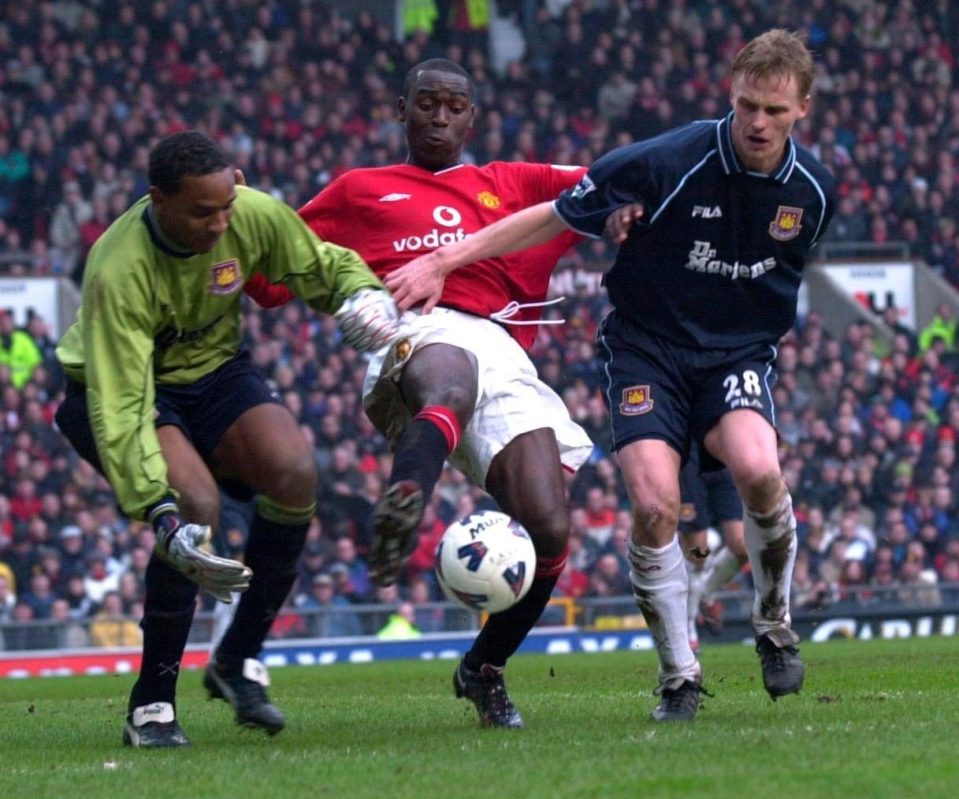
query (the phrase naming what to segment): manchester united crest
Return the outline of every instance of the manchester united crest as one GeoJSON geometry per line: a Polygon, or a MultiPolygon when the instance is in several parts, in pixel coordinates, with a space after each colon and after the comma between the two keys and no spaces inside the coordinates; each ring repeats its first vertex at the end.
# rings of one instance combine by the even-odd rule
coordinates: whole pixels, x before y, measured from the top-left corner
{"type": "Polygon", "coordinates": [[[801,221],[803,209],[794,207],[784,206],[779,206],[775,218],[769,225],[769,232],[772,237],[778,241],[788,241],[798,236],[802,228],[801,221]]]}
{"type": "Polygon", "coordinates": [[[642,415],[652,410],[654,405],[654,401],[650,396],[650,387],[647,385],[629,387],[623,390],[623,399],[619,407],[621,415],[642,415]]]}
{"type": "Polygon", "coordinates": [[[484,207],[492,209],[499,208],[501,204],[500,197],[488,191],[482,191],[477,196],[477,198],[484,207]]]}
{"type": "Polygon", "coordinates": [[[211,284],[209,290],[212,295],[225,295],[233,293],[240,289],[242,285],[242,276],[237,259],[233,259],[212,265],[211,272],[211,284]]]}

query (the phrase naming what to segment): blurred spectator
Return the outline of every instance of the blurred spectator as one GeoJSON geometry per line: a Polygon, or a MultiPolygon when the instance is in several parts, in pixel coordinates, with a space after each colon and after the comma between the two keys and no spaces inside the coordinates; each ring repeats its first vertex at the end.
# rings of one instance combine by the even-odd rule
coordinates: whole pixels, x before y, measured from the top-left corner
{"type": "Polygon", "coordinates": [[[15,388],[22,389],[33,375],[34,371],[43,359],[39,349],[36,343],[29,333],[16,328],[12,315],[9,311],[0,309],[0,364],[6,364],[10,370],[10,381],[15,388]]]}
{"type": "Polygon", "coordinates": [[[117,592],[119,587],[119,575],[115,573],[111,574],[107,569],[107,558],[100,552],[93,551],[87,559],[88,570],[84,579],[84,587],[86,596],[94,603],[98,605],[102,604],[107,594],[117,592]]]}
{"type": "Polygon", "coordinates": [[[73,620],[70,607],[66,599],[56,599],[51,607],[50,622],[56,622],[57,648],[64,649],[74,649],[90,646],[90,637],[85,625],[73,620]]]}
{"type": "Polygon", "coordinates": [[[118,592],[110,590],[103,595],[101,608],[93,617],[90,623],[89,632],[90,639],[93,646],[114,648],[119,647],[139,647],[142,643],[142,633],[138,624],[124,613],[122,600],[118,592]]]}
{"type": "Polygon", "coordinates": [[[419,638],[423,633],[415,626],[415,613],[413,604],[408,601],[401,601],[390,615],[385,625],[377,631],[376,636],[382,640],[398,640],[419,638]]]}
{"type": "Polygon", "coordinates": [[[12,587],[12,572],[0,570],[0,624],[8,620],[16,603],[17,599],[12,587]]]}
{"type": "Polygon", "coordinates": [[[89,222],[93,216],[93,206],[84,198],[80,184],[73,179],[63,184],[63,198],[55,207],[50,225],[50,241],[54,255],[54,271],[60,274],[70,275],[76,268],[83,253],[83,243],[81,233],[82,226],[89,222]]]}
{"type": "Polygon", "coordinates": [[[919,340],[919,346],[922,351],[929,350],[936,339],[940,339],[944,344],[946,352],[956,352],[957,321],[950,305],[946,303],[940,303],[937,307],[936,312],[929,323],[920,331],[919,340]]]}
{"type": "Polygon", "coordinates": [[[362,631],[359,620],[348,599],[336,592],[333,578],[328,574],[320,573],[313,578],[311,589],[308,594],[301,596],[297,606],[303,610],[314,610],[323,612],[309,615],[309,634],[319,637],[344,637],[360,635],[362,631]]]}

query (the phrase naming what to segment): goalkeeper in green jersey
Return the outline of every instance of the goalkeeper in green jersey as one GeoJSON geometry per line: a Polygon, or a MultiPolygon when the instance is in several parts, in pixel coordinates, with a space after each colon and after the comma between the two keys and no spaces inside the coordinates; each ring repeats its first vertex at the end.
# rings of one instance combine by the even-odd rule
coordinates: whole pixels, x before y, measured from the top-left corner
{"type": "Polygon", "coordinates": [[[207,691],[233,705],[237,723],[275,733],[284,727],[284,716],[267,698],[267,672],[257,658],[272,622],[294,583],[297,563],[315,507],[317,478],[312,450],[289,411],[276,398],[241,347],[241,294],[254,270],[289,288],[313,308],[336,316],[345,342],[360,350],[375,350],[390,342],[397,332],[396,308],[388,292],[354,251],[321,241],[292,209],[266,194],[247,187],[212,140],[195,130],[168,135],[150,152],[148,193],[112,224],[92,248],[86,264],[79,315],[56,351],[69,380],[56,421],[77,452],[106,475],[125,514],[152,522],[157,540],[146,575],[143,657],[139,677],[132,689],[123,739],[129,746],[181,746],[189,743],[177,722],[175,686],[195,607],[198,585],[225,603],[242,591],[236,614],[203,675],[207,691]],[[240,481],[258,494],[243,564],[210,554],[209,542],[219,514],[219,480],[240,481]]]}

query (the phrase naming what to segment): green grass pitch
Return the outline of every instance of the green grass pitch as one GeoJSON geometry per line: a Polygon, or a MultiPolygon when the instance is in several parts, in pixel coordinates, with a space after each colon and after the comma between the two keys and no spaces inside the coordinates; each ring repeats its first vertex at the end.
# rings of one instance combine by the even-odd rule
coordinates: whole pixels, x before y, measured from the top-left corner
{"type": "Polygon", "coordinates": [[[464,797],[610,797],[744,799],[959,797],[959,681],[959,637],[889,641],[842,641],[802,646],[808,674],[803,693],[772,702],[762,688],[758,661],[750,646],[704,646],[705,686],[712,692],[693,724],[663,726],[650,721],[657,663],[652,652],[516,656],[508,669],[509,692],[526,719],[526,729],[511,731],[480,729],[472,706],[451,696],[452,661],[393,661],[367,664],[274,669],[272,696],[288,715],[288,729],[273,738],[234,726],[228,705],[206,700],[196,670],[180,675],[179,714],[194,747],[175,751],[137,751],[120,747],[121,728],[131,676],[0,680],[0,797],[6,799],[164,797],[245,799],[299,797],[464,797]]]}

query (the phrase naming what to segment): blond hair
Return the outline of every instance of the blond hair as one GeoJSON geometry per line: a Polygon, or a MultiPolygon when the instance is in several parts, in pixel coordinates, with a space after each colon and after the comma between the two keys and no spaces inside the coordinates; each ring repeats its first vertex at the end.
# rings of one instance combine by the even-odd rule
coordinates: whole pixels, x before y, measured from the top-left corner
{"type": "Polygon", "coordinates": [[[800,98],[805,98],[810,92],[813,80],[813,56],[799,35],[784,29],[772,29],[756,37],[743,47],[735,57],[732,67],[732,77],[747,76],[758,78],[779,77],[787,78],[791,76],[795,78],[800,98]]]}

